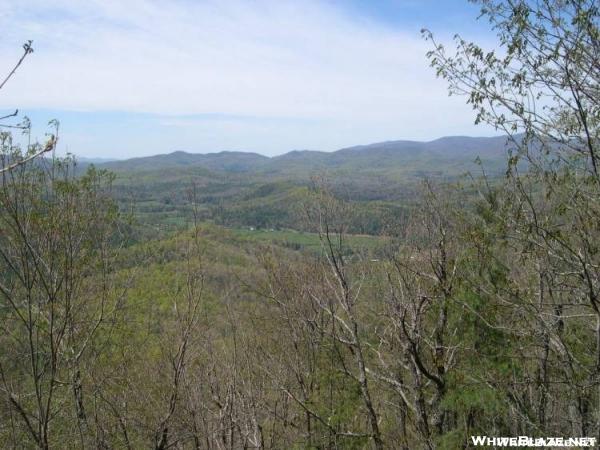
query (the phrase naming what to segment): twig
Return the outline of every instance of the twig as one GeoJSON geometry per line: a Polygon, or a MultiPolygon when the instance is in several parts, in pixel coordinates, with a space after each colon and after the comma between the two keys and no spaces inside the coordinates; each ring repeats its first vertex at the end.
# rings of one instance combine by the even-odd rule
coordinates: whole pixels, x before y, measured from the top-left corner
{"type": "Polygon", "coordinates": [[[8,118],[15,117],[18,115],[18,108],[14,113],[1,117],[0,116],[0,120],[3,120],[8,118]]]}
{"type": "Polygon", "coordinates": [[[23,54],[17,63],[12,70],[0,84],[0,89],[2,89],[7,82],[14,74],[19,67],[27,56],[31,53],[33,53],[32,42],[33,41],[29,40],[23,45],[24,52],[23,54]]]}

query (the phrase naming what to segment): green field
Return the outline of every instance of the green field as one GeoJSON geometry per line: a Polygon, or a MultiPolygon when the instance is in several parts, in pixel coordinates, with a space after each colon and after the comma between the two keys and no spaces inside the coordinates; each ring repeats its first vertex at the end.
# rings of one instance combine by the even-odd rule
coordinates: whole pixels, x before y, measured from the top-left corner
{"type": "MultiPolygon", "coordinates": [[[[318,233],[314,233],[291,230],[259,229],[243,228],[233,228],[228,230],[233,233],[236,237],[251,241],[268,242],[300,250],[306,249],[313,251],[320,251],[323,245],[318,233]]],[[[365,251],[376,253],[382,251],[388,241],[386,238],[382,237],[366,235],[344,235],[343,245],[348,247],[352,252],[365,251]]]]}

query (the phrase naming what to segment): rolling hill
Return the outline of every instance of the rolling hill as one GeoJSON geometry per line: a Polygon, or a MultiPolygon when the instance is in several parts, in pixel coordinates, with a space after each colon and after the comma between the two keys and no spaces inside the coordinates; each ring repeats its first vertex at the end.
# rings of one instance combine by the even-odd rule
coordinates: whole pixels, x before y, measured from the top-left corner
{"type": "Polygon", "coordinates": [[[409,206],[424,178],[445,182],[452,181],[470,171],[481,173],[475,162],[478,158],[489,175],[501,174],[506,168],[507,141],[505,137],[445,137],[429,142],[407,141],[393,141],[350,147],[331,152],[296,150],[279,156],[269,157],[255,153],[222,151],[217,153],[199,154],[177,151],[172,153],[103,163],[96,166],[113,171],[116,175],[115,190],[118,199],[124,204],[135,204],[135,210],[140,222],[156,227],[185,226],[191,215],[191,203],[195,204],[196,211],[201,217],[226,226],[248,226],[260,228],[288,228],[303,229],[300,217],[315,176],[321,179],[335,196],[353,203],[352,231],[358,233],[379,233],[391,217],[403,216],[401,210],[409,206]]]}
{"type": "Polygon", "coordinates": [[[270,157],[251,152],[223,151],[216,153],[201,154],[178,151],[172,153],[110,162],[99,165],[117,172],[134,170],[143,171],[167,168],[180,168],[201,167],[213,172],[236,173],[249,173],[272,176],[304,176],[320,170],[334,171],[339,170],[352,170],[357,174],[376,171],[390,172],[399,171],[409,175],[413,172],[421,176],[428,172],[437,173],[442,172],[451,175],[473,168],[472,164],[478,156],[484,163],[494,166],[505,163],[507,142],[505,137],[470,137],[459,136],[442,138],[428,142],[398,140],[351,147],[329,152],[306,150],[295,150],[278,156],[270,157]]]}

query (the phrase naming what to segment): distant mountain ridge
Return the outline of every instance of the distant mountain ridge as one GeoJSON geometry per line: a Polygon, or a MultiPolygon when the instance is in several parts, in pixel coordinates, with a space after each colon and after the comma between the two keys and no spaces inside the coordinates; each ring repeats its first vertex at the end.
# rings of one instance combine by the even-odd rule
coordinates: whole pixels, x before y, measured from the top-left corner
{"type": "Polygon", "coordinates": [[[262,162],[267,162],[270,158],[256,153],[235,151],[224,151],[216,153],[203,154],[189,153],[182,151],[176,151],[171,153],[144,157],[139,157],[123,160],[109,162],[101,165],[104,167],[119,170],[151,170],[160,167],[166,167],[170,168],[181,167],[187,167],[195,165],[201,166],[209,170],[232,172],[238,172],[248,170],[259,165],[262,162]]]}
{"type": "Polygon", "coordinates": [[[333,152],[328,152],[309,150],[295,150],[281,155],[270,157],[251,152],[233,151],[223,151],[216,153],[201,154],[178,151],[166,154],[115,161],[99,164],[103,167],[117,171],[138,171],[199,167],[213,172],[230,173],[262,173],[266,175],[302,175],[319,170],[390,173],[396,170],[408,170],[416,174],[432,171],[437,172],[448,169],[448,173],[452,173],[466,165],[470,165],[477,158],[492,168],[505,163],[508,145],[506,136],[485,137],[449,136],[426,142],[404,140],[390,141],[344,148],[333,152]]]}

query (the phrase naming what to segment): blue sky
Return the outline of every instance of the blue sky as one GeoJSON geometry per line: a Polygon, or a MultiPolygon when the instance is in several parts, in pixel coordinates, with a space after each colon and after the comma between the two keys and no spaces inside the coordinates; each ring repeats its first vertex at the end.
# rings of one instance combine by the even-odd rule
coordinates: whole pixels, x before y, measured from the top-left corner
{"type": "Polygon", "coordinates": [[[0,93],[0,113],[18,108],[33,120],[35,136],[43,138],[47,121],[55,117],[61,121],[60,149],[82,156],[122,158],[182,150],[201,153],[225,150],[241,150],[273,155],[296,149],[334,150],[351,145],[397,139],[429,140],[446,135],[492,135],[493,129],[473,126],[473,114],[462,98],[448,97],[444,81],[436,79],[425,57],[429,44],[421,39],[419,29],[429,27],[441,41],[448,42],[456,31],[471,39],[494,43],[485,23],[475,21],[479,8],[465,0],[276,0],[126,0],[53,0],[4,0],[0,5],[0,26],[3,30],[0,53],[5,72],[19,56],[21,43],[33,38],[35,51],[0,93]]]}

